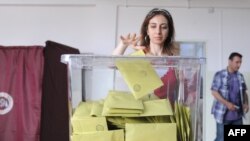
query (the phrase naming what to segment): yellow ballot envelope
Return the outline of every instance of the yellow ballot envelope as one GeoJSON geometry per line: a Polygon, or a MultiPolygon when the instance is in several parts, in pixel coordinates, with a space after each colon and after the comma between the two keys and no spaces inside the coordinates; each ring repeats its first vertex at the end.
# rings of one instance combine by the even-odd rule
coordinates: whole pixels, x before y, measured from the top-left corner
{"type": "Polygon", "coordinates": [[[136,124],[128,123],[125,126],[125,135],[126,141],[177,141],[176,123],[146,123],[145,124],[141,123],[136,124]]]}
{"type": "Polygon", "coordinates": [[[171,105],[168,99],[159,99],[155,100],[151,100],[145,101],[143,102],[144,106],[144,110],[142,114],[139,115],[142,116],[160,116],[173,115],[173,113],[171,105]]]}
{"type": "Polygon", "coordinates": [[[74,112],[73,117],[89,117],[91,112],[93,102],[88,102],[90,101],[86,102],[80,102],[76,108],[74,112]]]}
{"type": "Polygon", "coordinates": [[[102,116],[103,107],[104,101],[105,100],[99,100],[101,101],[96,101],[92,103],[92,107],[90,113],[91,116],[95,116],[98,117],[102,116]]]}
{"type": "Polygon", "coordinates": [[[81,118],[72,118],[71,121],[73,130],[73,134],[78,134],[86,132],[101,131],[107,131],[108,129],[106,119],[105,117],[85,117],[81,118]]]}
{"type": "Polygon", "coordinates": [[[122,130],[114,130],[110,131],[105,131],[95,132],[91,132],[79,134],[75,134],[71,136],[71,140],[74,141],[124,141],[124,131],[122,130]]]}
{"type": "Polygon", "coordinates": [[[114,127],[120,128],[121,129],[125,129],[125,119],[122,117],[116,117],[108,116],[110,117],[106,117],[108,124],[109,125],[113,126],[114,127]]]}
{"type": "Polygon", "coordinates": [[[139,50],[130,54],[132,56],[145,56],[145,54],[143,50],[139,50]]]}
{"type": "Polygon", "coordinates": [[[82,117],[98,116],[101,116],[103,110],[103,106],[104,100],[100,100],[98,101],[94,101],[80,102],[77,107],[76,107],[74,112],[73,114],[73,118],[82,117]]]}
{"type": "Polygon", "coordinates": [[[121,116],[126,115],[130,116],[133,115],[137,115],[143,112],[144,106],[143,108],[143,104],[141,100],[136,100],[130,92],[120,91],[113,91],[111,90],[105,100],[104,104],[103,111],[102,115],[107,116],[121,116]]]}
{"type": "Polygon", "coordinates": [[[162,82],[161,80],[150,63],[149,61],[143,60],[117,60],[115,63],[125,81],[128,86],[130,90],[133,94],[135,98],[135,99],[139,99],[147,95],[164,84],[162,82]]]}
{"type": "Polygon", "coordinates": [[[190,108],[185,106],[186,105],[180,104],[182,103],[175,102],[175,112],[174,116],[177,126],[177,131],[179,140],[186,141],[191,141],[193,140],[191,124],[190,113],[190,108]]]}

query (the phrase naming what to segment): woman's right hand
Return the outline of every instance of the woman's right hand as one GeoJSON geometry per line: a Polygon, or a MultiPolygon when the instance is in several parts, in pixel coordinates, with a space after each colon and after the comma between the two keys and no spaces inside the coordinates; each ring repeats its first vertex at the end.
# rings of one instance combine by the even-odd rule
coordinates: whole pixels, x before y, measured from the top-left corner
{"type": "Polygon", "coordinates": [[[137,34],[133,34],[132,37],[129,33],[127,36],[120,36],[121,42],[120,42],[124,47],[133,46],[131,47],[136,47],[139,41],[140,41],[140,37],[138,36],[135,35],[137,34]]]}
{"type": "Polygon", "coordinates": [[[120,36],[120,40],[121,38],[120,42],[113,52],[113,55],[123,55],[125,51],[128,48],[126,47],[131,47],[136,50],[141,50],[146,48],[143,46],[139,46],[138,44],[140,40],[140,36],[136,36],[136,34],[131,35],[129,34],[126,36],[120,36]]]}

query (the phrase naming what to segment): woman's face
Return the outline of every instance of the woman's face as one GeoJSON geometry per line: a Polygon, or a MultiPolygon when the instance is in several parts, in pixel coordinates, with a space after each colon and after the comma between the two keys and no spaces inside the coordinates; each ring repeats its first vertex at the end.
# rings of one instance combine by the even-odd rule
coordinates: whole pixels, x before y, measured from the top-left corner
{"type": "Polygon", "coordinates": [[[162,45],[164,44],[164,42],[166,39],[168,35],[169,30],[168,23],[167,19],[162,15],[157,15],[155,16],[149,21],[147,33],[150,39],[150,42],[155,44],[162,45]]]}

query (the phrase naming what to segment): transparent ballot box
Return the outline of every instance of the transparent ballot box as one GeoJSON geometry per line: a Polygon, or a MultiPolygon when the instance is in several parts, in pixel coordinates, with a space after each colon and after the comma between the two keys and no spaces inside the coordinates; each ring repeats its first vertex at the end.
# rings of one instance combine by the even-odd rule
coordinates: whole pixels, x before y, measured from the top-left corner
{"type": "Polygon", "coordinates": [[[205,58],[162,57],[124,56],[107,56],[90,54],[68,55],[62,55],[61,62],[65,63],[68,67],[69,97],[70,119],[71,131],[70,135],[72,141],[85,141],[92,140],[99,141],[99,140],[112,141],[197,141],[201,134],[198,121],[202,120],[198,105],[201,95],[202,68],[205,63],[205,58]]]}

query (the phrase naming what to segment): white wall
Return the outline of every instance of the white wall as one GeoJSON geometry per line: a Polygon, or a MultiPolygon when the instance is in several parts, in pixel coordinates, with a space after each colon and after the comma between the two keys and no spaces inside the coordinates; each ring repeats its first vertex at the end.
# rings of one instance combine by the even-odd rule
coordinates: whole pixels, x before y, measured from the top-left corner
{"type": "MultiPolygon", "coordinates": [[[[233,51],[238,51],[242,53],[244,57],[244,62],[242,66],[241,70],[249,74],[249,66],[247,62],[249,60],[249,56],[247,54],[250,50],[247,45],[250,32],[249,19],[250,15],[250,9],[228,9],[218,8],[214,9],[208,8],[197,8],[175,7],[169,7],[165,6],[167,7],[162,7],[168,9],[172,13],[175,25],[176,31],[176,40],[181,41],[204,41],[206,44],[206,50],[207,62],[206,66],[207,70],[206,89],[205,99],[206,103],[205,108],[203,113],[205,122],[206,131],[214,131],[212,132],[205,132],[208,133],[204,135],[207,141],[213,140],[215,135],[215,122],[211,114],[211,109],[213,98],[210,93],[210,90],[213,74],[218,70],[226,67],[229,54],[233,51]]],[[[120,6],[118,9],[118,24],[117,35],[126,34],[130,32],[133,33],[133,32],[140,33],[140,29],[141,23],[145,15],[152,7],[144,6],[132,6],[128,7],[124,6],[120,6]]],[[[249,125],[249,120],[247,122],[249,125]]]]}
{"type": "MultiPolygon", "coordinates": [[[[206,69],[206,87],[204,116],[206,129],[205,140],[210,141],[214,139],[215,135],[215,123],[210,111],[213,98],[210,94],[209,90],[213,75],[218,70],[227,66],[227,59],[230,52],[235,51],[241,52],[244,56],[241,71],[250,77],[250,66],[248,64],[250,48],[248,43],[250,35],[250,2],[246,0],[94,0],[70,0],[0,0],[0,17],[1,21],[0,28],[0,45],[44,45],[46,40],[52,40],[78,48],[82,52],[93,52],[99,54],[110,54],[115,46],[118,39],[121,34],[134,33],[139,33],[141,23],[144,17],[149,10],[154,7],[159,7],[168,9],[173,15],[176,31],[176,40],[181,41],[204,41],[206,44],[206,54],[207,58],[206,69]]],[[[248,87],[250,87],[249,77],[247,77],[248,87]]],[[[249,119],[245,122],[250,123],[249,119]]]]}

